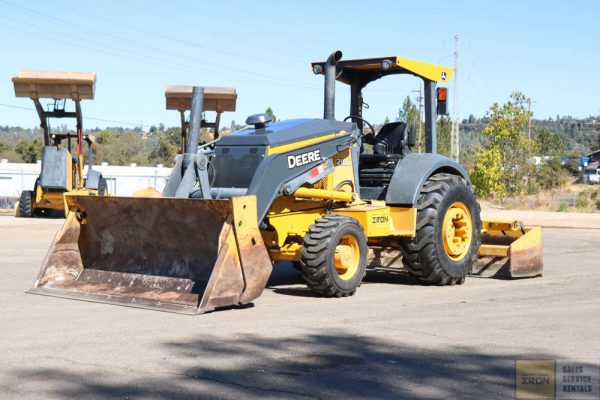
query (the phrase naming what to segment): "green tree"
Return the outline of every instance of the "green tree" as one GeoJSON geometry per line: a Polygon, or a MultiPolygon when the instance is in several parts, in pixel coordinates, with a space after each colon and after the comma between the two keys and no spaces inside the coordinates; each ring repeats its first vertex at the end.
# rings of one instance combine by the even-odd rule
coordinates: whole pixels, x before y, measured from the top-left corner
{"type": "Polygon", "coordinates": [[[490,145],[485,147],[478,146],[474,158],[474,166],[470,173],[476,195],[482,197],[486,197],[493,193],[504,196],[504,188],[502,182],[502,151],[495,145],[490,145]]]}
{"type": "Polygon", "coordinates": [[[437,124],[437,149],[438,153],[446,156],[451,158],[451,143],[452,123],[451,119],[447,116],[443,116],[438,119],[437,124]]]}
{"type": "Polygon", "coordinates": [[[271,107],[268,107],[265,112],[265,113],[271,117],[273,123],[277,121],[277,119],[271,107]]]}
{"type": "Polygon", "coordinates": [[[410,126],[414,127],[418,126],[419,118],[419,112],[418,108],[415,103],[411,100],[410,96],[407,96],[404,101],[401,109],[399,109],[398,116],[398,121],[404,121],[410,126]]]}
{"type": "Polygon", "coordinates": [[[175,156],[179,153],[181,146],[181,128],[168,128],[167,130],[159,133],[159,139],[157,145],[154,146],[148,157],[149,163],[153,165],[160,164],[167,166],[171,166],[174,164],[175,156]]]}
{"type": "Polygon", "coordinates": [[[100,146],[100,144],[105,145],[109,144],[116,138],[117,134],[117,133],[107,128],[100,131],[95,135],[96,137],[96,141],[100,146]]]}
{"type": "Polygon", "coordinates": [[[568,173],[566,168],[562,164],[559,157],[553,157],[542,161],[541,165],[537,169],[537,175],[536,184],[542,189],[549,189],[558,188],[566,184],[568,180],[568,173]]]}
{"type": "Polygon", "coordinates": [[[565,165],[566,170],[571,174],[575,176],[579,174],[579,153],[573,151],[568,154],[568,159],[565,165]]]}
{"type": "Polygon", "coordinates": [[[5,159],[9,161],[7,162],[22,162],[20,155],[18,155],[15,151],[14,147],[12,146],[8,143],[2,140],[0,140],[0,159],[5,159]]]}
{"type": "Polygon", "coordinates": [[[384,124],[388,124],[390,121],[388,116],[387,115],[384,121],[384,124]]]}
{"type": "Polygon", "coordinates": [[[564,147],[561,139],[559,135],[553,132],[546,128],[536,128],[534,132],[535,136],[535,143],[540,156],[560,156],[564,155],[564,147]]]}
{"type": "Polygon", "coordinates": [[[98,144],[95,160],[96,163],[107,162],[113,165],[128,165],[132,162],[142,166],[148,162],[147,151],[145,142],[139,134],[133,131],[129,131],[124,133],[116,135],[102,134],[103,139],[112,138],[109,140],[104,140],[98,144]]]}
{"type": "Polygon", "coordinates": [[[23,162],[28,163],[34,163],[41,158],[41,152],[42,144],[36,139],[32,141],[24,140],[20,141],[15,148],[15,151],[19,156],[23,162]]]}
{"type": "Polygon", "coordinates": [[[493,193],[513,195],[524,192],[528,184],[533,181],[535,167],[531,161],[534,148],[532,141],[528,139],[526,131],[529,119],[532,115],[527,107],[530,100],[521,93],[517,92],[510,95],[510,100],[502,105],[495,103],[487,114],[489,124],[483,129],[482,134],[487,141],[482,151],[476,155],[474,163],[474,170],[479,172],[484,177],[483,168],[495,168],[495,171],[489,171],[488,175],[492,177],[501,176],[501,187],[497,186],[495,181],[487,183],[479,179],[479,184],[490,189],[488,193],[493,193]],[[498,155],[501,163],[496,163],[498,155]]]}

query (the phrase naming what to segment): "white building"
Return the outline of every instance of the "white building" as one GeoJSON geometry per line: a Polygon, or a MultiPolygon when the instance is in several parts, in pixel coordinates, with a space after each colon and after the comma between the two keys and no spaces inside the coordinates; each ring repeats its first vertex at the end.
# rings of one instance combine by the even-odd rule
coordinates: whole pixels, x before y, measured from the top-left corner
{"type": "MultiPolygon", "coordinates": [[[[165,186],[168,178],[171,172],[171,168],[165,168],[161,165],[154,167],[140,167],[133,164],[129,166],[111,166],[104,163],[100,165],[92,167],[102,173],[106,180],[110,194],[120,196],[129,196],[135,191],[149,187],[152,187],[161,192],[165,186]]],[[[9,163],[4,160],[0,160],[0,197],[18,198],[23,190],[33,190],[35,182],[39,175],[41,165],[39,161],[37,164],[17,163],[9,163]]],[[[83,172],[87,173],[87,166],[83,172]]]]}

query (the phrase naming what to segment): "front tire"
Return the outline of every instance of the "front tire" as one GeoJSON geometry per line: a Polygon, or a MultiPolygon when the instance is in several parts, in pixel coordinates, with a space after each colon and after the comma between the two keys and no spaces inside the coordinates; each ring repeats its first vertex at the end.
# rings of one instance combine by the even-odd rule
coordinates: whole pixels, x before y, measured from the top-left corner
{"type": "Polygon", "coordinates": [[[437,285],[447,285],[462,284],[466,276],[471,270],[477,259],[478,250],[481,243],[480,233],[481,229],[480,208],[473,192],[466,184],[462,178],[455,175],[440,173],[432,176],[428,179],[421,190],[417,203],[417,229],[415,238],[402,239],[401,248],[403,255],[403,263],[411,275],[426,283],[437,285]]]}
{"type": "Polygon", "coordinates": [[[339,215],[328,215],[318,219],[310,227],[308,232],[304,239],[301,264],[302,270],[302,276],[308,287],[313,291],[323,296],[330,297],[343,297],[352,295],[361,284],[366,272],[366,262],[368,250],[367,239],[361,226],[355,218],[339,215]]]}

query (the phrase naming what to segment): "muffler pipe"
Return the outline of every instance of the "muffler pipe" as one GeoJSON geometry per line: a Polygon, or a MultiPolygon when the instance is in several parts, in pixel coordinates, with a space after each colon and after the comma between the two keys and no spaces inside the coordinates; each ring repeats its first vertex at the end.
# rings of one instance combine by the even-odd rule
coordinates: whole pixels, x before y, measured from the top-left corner
{"type": "Polygon", "coordinates": [[[334,51],[328,58],[325,64],[325,79],[324,102],[324,119],[335,120],[335,84],[337,68],[336,67],[337,62],[342,58],[342,51],[334,51]]]}
{"type": "Polygon", "coordinates": [[[198,148],[201,125],[201,119],[203,106],[204,88],[195,86],[194,85],[192,93],[192,101],[190,117],[190,125],[185,147],[185,151],[183,157],[183,172],[187,168],[193,156],[197,154],[198,148]]]}

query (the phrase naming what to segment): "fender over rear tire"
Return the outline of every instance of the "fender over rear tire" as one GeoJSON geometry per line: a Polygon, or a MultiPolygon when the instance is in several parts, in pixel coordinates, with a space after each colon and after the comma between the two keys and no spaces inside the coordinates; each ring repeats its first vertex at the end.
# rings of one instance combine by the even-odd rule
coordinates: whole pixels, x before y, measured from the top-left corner
{"type": "Polygon", "coordinates": [[[481,241],[480,233],[481,229],[480,207],[471,188],[469,188],[461,177],[452,174],[441,173],[431,176],[422,187],[417,203],[417,224],[415,237],[402,239],[401,248],[403,255],[403,263],[411,275],[426,283],[437,285],[447,285],[462,284],[476,261],[481,241]]]}
{"type": "Polygon", "coordinates": [[[301,262],[302,276],[308,287],[313,291],[323,296],[330,297],[343,297],[352,295],[361,284],[366,272],[366,262],[368,250],[367,239],[361,226],[355,218],[339,215],[328,215],[318,219],[310,227],[304,239],[301,262]]]}

